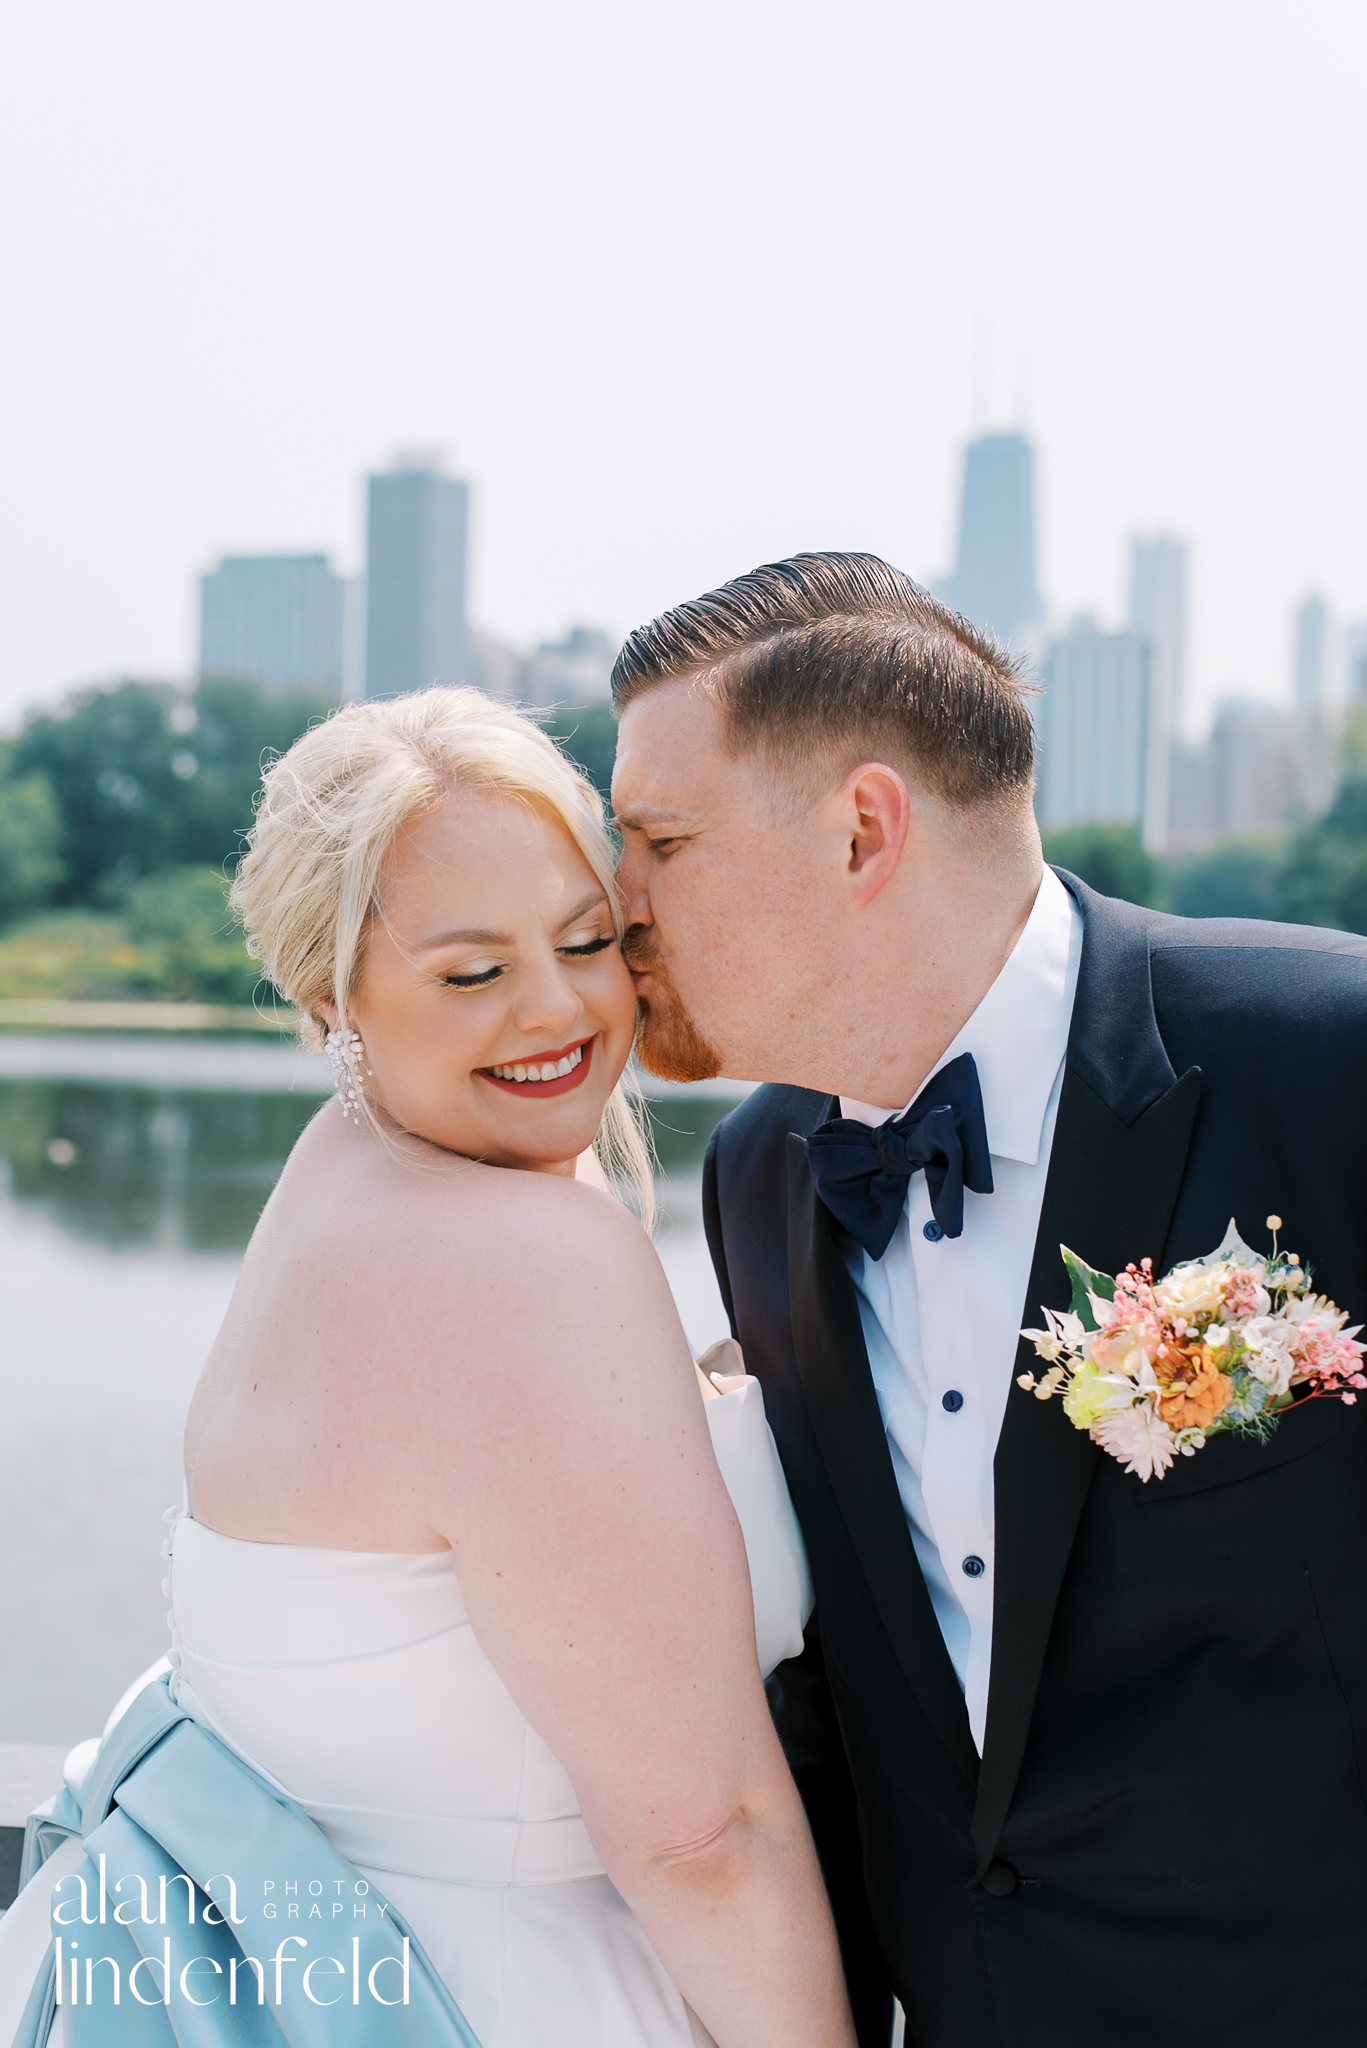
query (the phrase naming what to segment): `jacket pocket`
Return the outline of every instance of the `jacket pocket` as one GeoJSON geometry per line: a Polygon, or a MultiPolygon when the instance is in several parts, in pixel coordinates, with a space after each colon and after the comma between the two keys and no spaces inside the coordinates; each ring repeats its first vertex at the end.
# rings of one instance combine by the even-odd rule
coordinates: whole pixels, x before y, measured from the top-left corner
{"type": "Polygon", "coordinates": [[[1128,1482],[1136,1499],[1150,1505],[1258,1477],[1362,1431],[1367,1424],[1367,1404],[1347,1408],[1339,1399],[1323,1398],[1299,1403],[1283,1413],[1267,1441],[1233,1434],[1214,1436],[1190,1457],[1179,1457],[1164,1476],[1145,1483],[1130,1474],[1128,1482]]]}

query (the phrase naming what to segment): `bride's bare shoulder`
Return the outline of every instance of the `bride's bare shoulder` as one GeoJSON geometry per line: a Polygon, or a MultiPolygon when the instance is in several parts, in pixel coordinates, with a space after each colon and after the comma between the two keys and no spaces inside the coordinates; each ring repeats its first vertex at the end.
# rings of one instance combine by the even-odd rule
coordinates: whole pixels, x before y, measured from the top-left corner
{"type": "Polygon", "coordinates": [[[580,1314],[592,1312],[596,1300],[645,1299],[667,1289],[653,1247],[637,1219],[608,1191],[559,1174],[504,1168],[430,1151],[383,1150],[324,1112],[303,1135],[280,1186],[273,1236],[293,1242],[306,1264],[323,1263],[335,1272],[353,1303],[361,1300],[386,1317],[443,1326],[453,1314],[473,1329],[495,1315],[507,1340],[574,1300],[580,1314]]]}

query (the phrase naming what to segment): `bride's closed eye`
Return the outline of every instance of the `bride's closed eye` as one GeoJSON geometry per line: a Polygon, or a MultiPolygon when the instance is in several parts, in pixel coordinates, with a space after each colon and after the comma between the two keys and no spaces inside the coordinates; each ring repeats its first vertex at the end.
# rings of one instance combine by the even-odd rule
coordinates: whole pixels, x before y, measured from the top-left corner
{"type": "MultiPolygon", "coordinates": [[[[453,973],[442,976],[443,984],[454,989],[469,990],[489,987],[507,971],[507,963],[496,963],[483,968],[460,974],[453,973]]],[[[565,943],[556,949],[562,958],[577,960],[593,957],[618,943],[614,932],[565,943]]]]}
{"type": "Polygon", "coordinates": [[[451,987],[462,989],[471,989],[489,986],[506,971],[504,965],[499,964],[467,974],[449,974],[442,977],[444,984],[451,987]]]}

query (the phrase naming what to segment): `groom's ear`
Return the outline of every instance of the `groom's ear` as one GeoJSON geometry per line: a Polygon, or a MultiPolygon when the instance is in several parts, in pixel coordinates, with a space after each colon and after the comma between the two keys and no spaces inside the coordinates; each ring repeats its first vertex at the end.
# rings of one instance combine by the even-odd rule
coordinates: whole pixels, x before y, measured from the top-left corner
{"type": "Polygon", "coordinates": [[[892,767],[872,761],[852,770],[837,795],[842,814],[842,831],[847,847],[845,871],[854,901],[861,907],[871,901],[896,872],[911,824],[912,801],[905,779],[892,767]]]}

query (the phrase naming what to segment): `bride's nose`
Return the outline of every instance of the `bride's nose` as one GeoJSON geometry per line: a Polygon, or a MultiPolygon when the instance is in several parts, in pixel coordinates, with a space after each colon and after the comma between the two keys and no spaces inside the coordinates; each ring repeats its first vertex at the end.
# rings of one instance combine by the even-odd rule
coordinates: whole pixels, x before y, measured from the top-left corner
{"type": "Polygon", "coordinates": [[[564,966],[553,950],[548,949],[546,954],[528,965],[528,971],[520,977],[513,1010],[513,1020],[518,1030],[527,1034],[549,1034],[553,1037],[559,1031],[571,1032],[578,1023],[582,1013],[581,998],[564,966]]]}

